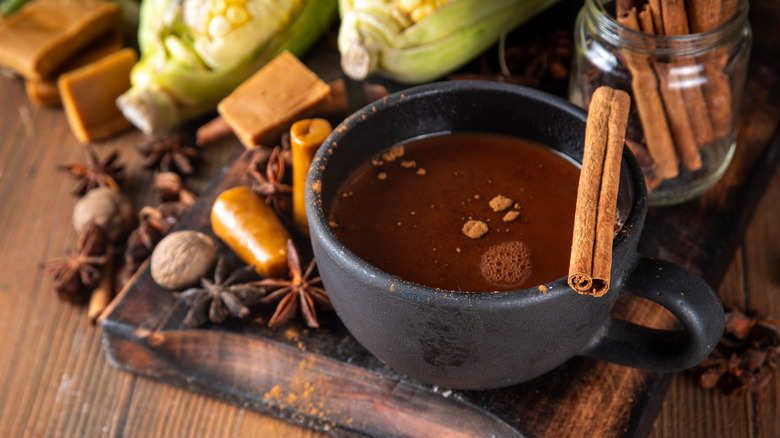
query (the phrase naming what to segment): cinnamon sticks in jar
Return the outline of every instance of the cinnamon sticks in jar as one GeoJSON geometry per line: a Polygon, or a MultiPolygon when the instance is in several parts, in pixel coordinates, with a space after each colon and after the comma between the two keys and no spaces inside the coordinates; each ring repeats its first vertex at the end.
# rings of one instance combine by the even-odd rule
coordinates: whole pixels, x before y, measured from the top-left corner
{"type": "Polygon", "coordinates": [[[568,284],[580,294],[589,294],[597,297],[606,293],[609,289],[617,198],[623,147],[630,104],[630,98],[626,92],[603,86],[594,91],[590,104],[586,126],[585,144],[576,205],[572,247],[568,277],[568,284]]]}
{"type": "Polygon", "coordinates": [[[575,52],[570,99],[586,108],[594,88],[603,85],[627,91],[633,101],[627,129],[628,144],[635,155],[647,157],[641,162],[648,188],[649,205],[669,205],[691,200],[714,184],[725,172],[736,146],[737,115],[748,64],[751,36],[747,16],[748,0],[586,0],[575,30],[575,52]]]}

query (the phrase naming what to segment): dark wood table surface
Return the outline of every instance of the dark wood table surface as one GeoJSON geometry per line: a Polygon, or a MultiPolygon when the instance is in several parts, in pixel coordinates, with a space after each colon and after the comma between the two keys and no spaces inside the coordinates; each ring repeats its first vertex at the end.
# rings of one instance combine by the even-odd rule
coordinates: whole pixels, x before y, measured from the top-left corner
{"type": "MultiPolygon", "coordinates": [[[[77,244],[70,217],[77,198],[71,194],[74,182],[56,168],[62,164],[84,162],[84,147],[72,136],[61,109],[37,107],[29,102],[20,79],[0,77],[0,278],[0,437],[36,436],[95,437],[101,436],[164,437],[194,436],[227,437],[250,436],[315,437],[327,435],[193,392],[113,368],[106,359],[100,327],[89,323],[86,308],[67,304],[56,299],[51,280],[42,276],[41,263],[63,255],[77,244]]],[[[776,371],[770,384],[760,392],[728,397],[717,391],[701,389],[693,374],[686,372],[678,373],[648,436],[655,437],[780,437],[780,371],[776,371]]],[[[725,305],[768,316],[780,316],[780,172],[769,171],[756,206],[745,225],[745,230],[722,275],[718,294],[725,305]]],[[[151,188],[153,173],[143,167],[136,147],[144,138],[140,132],[130,130],[93,146],[100,156],[117,149],[126,168],[123,188],[139,206],[157,203],[151,188]]],[[[201,157],[196,173],[186,179],[187,186],[197,193],[209,182],[235,150],[236,140],[228,139],[199,150],[201,157]]],[[[774,133],[780,119],[780,111],[763,111],[754,113],[748,127],[774,133]]],[[[770,63],[764,84],[772,96],[778,96],[777,63],[770,63]]],[[[777,18],[778,6],[764,6],[777,18]]]]}

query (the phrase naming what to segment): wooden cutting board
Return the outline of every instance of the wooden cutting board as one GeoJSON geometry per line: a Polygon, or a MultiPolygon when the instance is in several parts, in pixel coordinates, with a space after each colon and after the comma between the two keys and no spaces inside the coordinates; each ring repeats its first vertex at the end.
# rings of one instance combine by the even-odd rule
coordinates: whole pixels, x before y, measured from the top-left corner
{"type": "MultiPolygon", "coordinates": [[[[147,267],[142,267],[134,280],[123,291],[101,323],[106,356],[114,366],[339,436],[416,437],[443,436],[561,437],[566,436],[646,436],[674,376],[632,369],[578,356],[545,375],[513,387],[485,391],[459,391],[427,385],[389,369],[359,345],[333,313],[321,314],[321,330],[311,330],[297,322],[275,330],[265,326],[273,308],[262,310],[257,320],[191,329],[182,324],[186,309],[167,291],[154,284],[147,267]]],[[[751,18],[756,35],[740,121],[740,134],[735,158],[725,177],[700,199],[676,207],[650,209],[639,252],[680,263],[703,277],[716,289],[769,178],[780,159],[780,136],[775,131],[780,112],[776,104],[780,89],[777,50],[778,38],[771,29],[780,12],[769,2],[753,2],[751,18]]],[[[212,234],[207,216],[216,195],[239,182],[246,165],[239,149],[205,189],[199,199],[179,224],[179,229],[193,229],[212,234]]],[[[674,322],[666,310],[644,301],[620,299],[614,314],[648,326],[667,327],[674,322]]]]}

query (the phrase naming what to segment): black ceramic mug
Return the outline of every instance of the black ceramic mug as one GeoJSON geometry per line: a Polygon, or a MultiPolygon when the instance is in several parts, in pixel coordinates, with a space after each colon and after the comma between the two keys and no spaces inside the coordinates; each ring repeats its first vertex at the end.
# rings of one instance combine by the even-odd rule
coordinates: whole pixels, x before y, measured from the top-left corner
{"type": "Polygon", "coordinates": [[[581,162],[587,113],[564,100],[542,92],[513,85],[479,81],[454,81],[423,85],[393,94],[360,110],[335,129],[318,152],[308,176],[306,195],[308,221],[313,247],[322,279],[336,312],[354,337],[366,348],[393,369],[425,382],[459,389],[486,389],[519,383],[549,371],[576,355],[588,356],[628,366],[662,372],[680,371],[698,364],[715,347],[723,331],[724,317],[722,305],[708,283],[679,265],[639,255],[636,250],[647,211],[645,182],[636,161],[626,147],[623,157],[617,207],[625,224],[614,240],[611,290],[601,297],[578,294],[568,286],[566,277],[545,284],[546,292],[537,287],[508,292],[478,293],[444,291],[399,279],[363,261],[341,243],[327,224],[331,200],[346,176],[379,151],[421,135],[453,131],[488,132],[526,138],[551,147],[581,162]],[[682,330],[655,330],[610,317],[611,305],[624,294],[654,301],[672,312],[682,323],[682,330]]]}

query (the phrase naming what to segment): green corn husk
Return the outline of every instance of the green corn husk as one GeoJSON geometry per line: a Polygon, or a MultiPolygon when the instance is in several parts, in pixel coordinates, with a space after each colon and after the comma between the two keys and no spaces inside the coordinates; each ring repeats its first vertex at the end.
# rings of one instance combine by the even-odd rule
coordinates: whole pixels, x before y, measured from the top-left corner
{"type": "Polygon", "coordinates": [[[405,0],[339,0],[339,9],[341,17],[338,40],[342,68],[345,74],[354,80],[361,80],[375,73],[383,75],[401,83],[414,84],[432,81],[464,65],[498,41],[500,36],[534,17],[560,0],[452,0],[437,7],[416,23],[400,5],[405,0]]]}
{"type": "Polygon", "coordinates": [[[0,18],[11,15],[19,9],[30,0],[2,0],[0,3],[0,18]]]}
{"type": "Polygon", "coordinates": [[[300,57],[316,42],[337,15],[337,0],[146,0],[142,2],[138,37],[141,58],[131,72],[131,88],[117,99],[117,105],[127,119],[145,133],[154,133],[169,129],[185,121],[214,110],[219,102],[262,66],[286,49],[300,57]],[[237,7],[236,11],[242,14],[251,8],[255,15],[241,24],[236,25],[224,36],[214,37],[208,9],[225,5],[237,7]]]}

